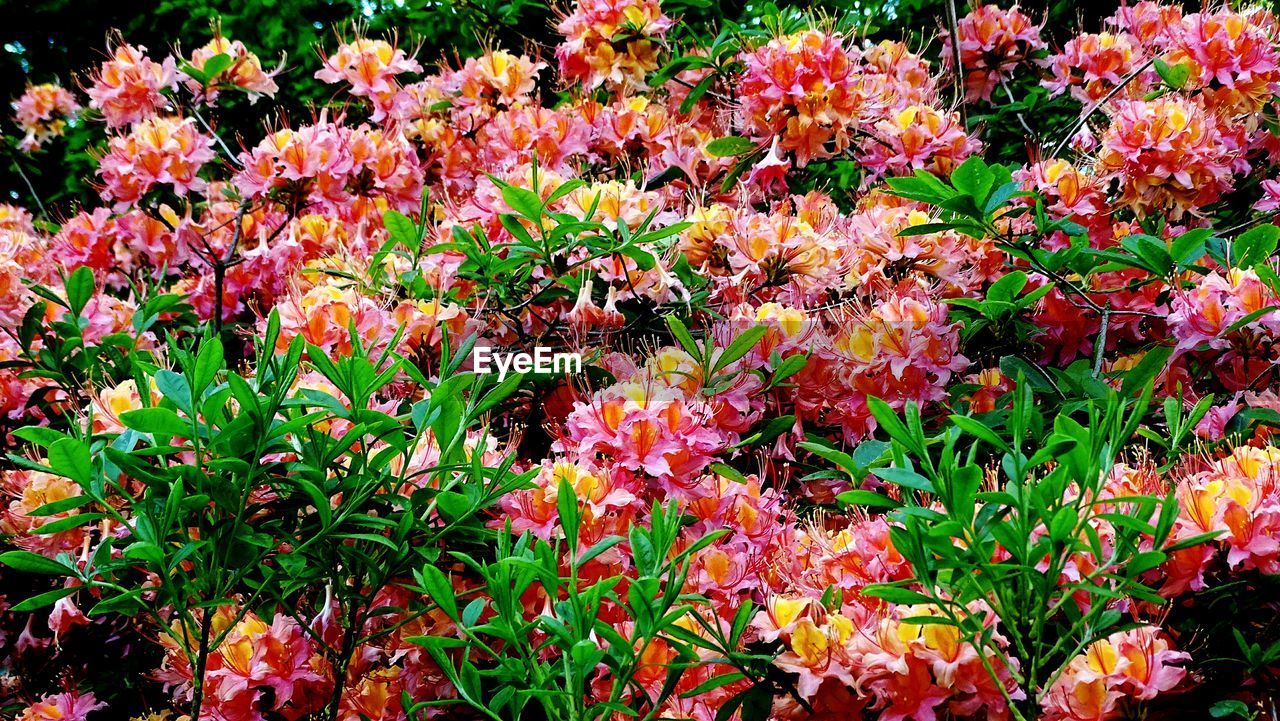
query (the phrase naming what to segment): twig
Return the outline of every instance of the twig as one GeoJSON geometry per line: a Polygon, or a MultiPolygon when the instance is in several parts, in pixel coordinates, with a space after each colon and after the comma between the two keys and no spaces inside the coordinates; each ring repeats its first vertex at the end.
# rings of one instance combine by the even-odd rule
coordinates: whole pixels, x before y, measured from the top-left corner
{"type": "MultiPolygon", "coordinates": [[[[1037,133],[1029,126],[1020,110],[1015,112],[1015,116],[1022,127],[1030,139],[1038,143],[1039,137],[1037,133]]],[[[1002,76],[998,82],[1006,94],[1011,104],[1015,104],[1017,102],[1005,79],[1002,76]]]]}
{"type": "Polygon", "coordinates": [[[199,112],[194,101],[189,107],[192,114],[220,147],[231,163],[236,166],[241,165],[237,157],[230,149],[223,140],[212,128],[199,112]]]}
{"type": "Polygon", "coordinates": [[[233,238],[223,258],[212,263],[214,275],[214,298],[215,308],[214,321],[215,335],[220,336],[222,331],[223,301],[223,290],[225,273],[235,254],[242,234],[243,226],[243,217],[251,202],[246,198],[237,209],[234,220],[233,238]]]}
{"type": "Polygon", "coordinates": [[[958,18],[955,0],[947,0],[947,18],[955,76],[956,100],[964,127],[968,127],[967,117],[966,98],[967,92],[960,52],[960,45],[958,29],[958,18]]]}
{"type": "Polygon", "coordinates": [[[42,217],[47,217],[47,213],[43,202],[29,178],[23,169],[15,152],[11,157],[11,163],[19,175],[26,185],[30,194],[35,201],[42,217]]]}
{"type": "Polygon", "coordinates": [[[1094,354],[1094,363],[1092,375],[1096,378],[1100,376],[1104,357],[1111,314],[1111,308],[1109,299],[1106,304],[1102,309],[1100,333],[1096,343],[1094,354]]]}
{"type": "Polygon", "coordinates": [[[1102,98],[1084,112],[1054,148],[1049,157],[1056,158],[1075,135],[1084,125],[1090,116],[1105,104],[1130,82],[1153,64],[1157,58],[1153,57],[1126,77],[1102,98]]]}
{"type": "Polygon", "coordinates": [[[1270,220],[1280,214],[1280,210],[1272,210],[1218,232],[1217,236],[1225,238],[1247,229],[1262,222],[1270,220]]]}
{"type": "MultiPolygon", "coordinates": [[[[733,99],[715,91],[707,90],[704,94],[725,103],[731,103],[733,99]]],[[[696,89],[696,86],[677,77],[672,77],[671,81],[691,90],[696,89]]]]}

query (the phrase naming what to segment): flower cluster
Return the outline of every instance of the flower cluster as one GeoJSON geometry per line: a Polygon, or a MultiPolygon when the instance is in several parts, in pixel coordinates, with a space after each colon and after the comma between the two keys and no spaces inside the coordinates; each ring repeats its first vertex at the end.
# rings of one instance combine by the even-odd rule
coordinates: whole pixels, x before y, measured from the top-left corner
{"type": "MultiPolygon", "coordinates": [[[[1280,574],[1280,453],[1269,444],[1279,405],[1280,293],[1270,212],[1280,206],[1280,134],[1271,116],[1280,87],[1280,32],[1271,13],[1134,3],[1049,54],[1039,25],[1019,9],[980,4],[930,48],[858,40],[836,22],[758,23],[680,55],[686,34],[655,0],[577,0],[559,20],[555,59],[500,49],[433,65],[394,39],[358,36],[323,54],[314,74],[336,97],[313,114],[274,112],[279,79],[246,44],[218,35],[180,60],[118,41],[87,84],[89,130],[103,130],[93,203],[43,213],[0,204],[0,358],[0,433],[12,452],[0,475],[1,559],[60,576],[34,593],[0,593],[0,675],[39,659],[65,670],[0,684],[0,704],[25,721],[106,717],[131,699],[99,687],[67,650],[97,643],[147,667],[146,705],[207,719],[450,718],[460,706],[513,701],[507,674],[561,684],[550,664],[578,663],[567,699],[656,718],[726,719],[771,688],[770,719],[1115,719],[1145,714],[1152,701],[1195,684],[1205,654],[1152,608],[1162,598],[1183,612],[1224,579],[1280,574]],[[962,460],[976,505],[1014,496],[996,480],[1041,451],[1027,437],[1052,438],[1046,473],[1079,467],[1074,433],[1104,398],[1142,398],[1127,379],[1140,376],[1157,398],[1126,433],[1151,442],[1095,469],[1096,486],[1065,482],[1052,500],[1101,510],[1084,524],[1030,523],[1019,535],[1066,545],[1064,565],[1026,562],[1062,592],[1062,615],[1102,612],[1121,623],[1061,653],[1063,668],[1025,683],[1027,648],[997,602],[921,594],[907,518],[939,520],[942,494],[917,472],[884,412],[903,413],[925,456],[962,460]],[[1032,87],[1052,128],[1080,131],[1010,162],[994,131],[943,98],[949,84],[986,111],[1032,87]],[[260,553],[215,600],[159,604],[209,544],[200,519],[230,502],[237,530],[219,564],[260,553]],[[582,373],[484,375],[474,352],[537,348],[581,350],[582,373]],[[261,129],[234,138],[217,120],[235,93],[268,107],[261,129]],[[679,622],[653,638],[643,602],[679,599],[679,622]],[[1137,554],[1147,597],[1103,598],[1137,554]],[[1177,504],[1121,520],[1134,495],[1177,504]],[[339,582],[353,565],[403,565],[339,582]],[[331,568],[299,568],[325,542],[331,568]],[[31,614],[9,608],[29,596],[51,600],[31,614]],[[965,633],[947,614],[963,613],[982,634],[965,633]],[[593,635],[562,648],[584,621],[593,635]],[[1175,551],[1156,548],[1162,524],[1175,551]],[[1102,578],[1097,597],[1078,589],[1102,578]]],[[[24,148],[37,149],[80,113],[74,94],[55,85],[36,85],[15,104],[24,148]]],[[[1015,545],[1002,536],[991,553],[1003,560],[1015,545]]]]}
{"type": "Polygon", "coordinates": [[[316,78],[327,83],[344,83],[350,86],[350,93],[357,97],[367,98],[374,106],[373,121],[384,119],[399,96],[400,84],[396,77],[406,73],[415,73],[423,71],[421,65],[409,57],[404,50],[386,41],[361,38],[341,45],[338,50],[324,59],[323,67],[314,74],[316,78]]]}
{"type": "MultiPolygon", "coordinates": [[[[990,99],[995,88],[1007,80],[1013,69],[1047,46],[1040,36],[1040,27],[1016,7],[1006,10],[993,5],[980,5],[957,24],[960,67],[964,73],[966,98],[970,101],[990,99]]],[[[941,35],[943,63],[954,63],[954,52],[949,33],[944,30],[941,35]]]]}
{"type": "Polygon", "coordinates": [[[1188,654],[1173,650],[1155,627],[1141,626],[1135,629],[1115,633],[1090,645],[1078,656],[1072,659],[1064,672],[1048,691],[1046,719],[1063,720],[1094,719],[1101,720],[1123,718],[1122,701],[1126,699],[1142,701],[1151,699],[1178,686],[1187,672],[1177,664],[1190,658],[1188,654]]]}
{"type": "Polygon", "coordinates": [[[217,102],[218,85],[232,86],[246,92],[251,102],[255,102],[261,97],[273,97],[279,89],[273,78],[278,70],[270,73],[265,71],[259,58],[247,49],[242,42],[230,40],[219,35],[203,46],[193,51],[189,59],[189,66],[207,75],[210,60],[219,56],[225,56],[230,60],[226,67],[203,79],[203,84],[192,78],[187,77],[187,86],[194,92],[203,91],[205,103],[217,102]]]}
{"type": "Polygon", "coordinates": [[[162,92],[172,89],[178,82],[175,60],[170,56],[158,63],[146,56],[146,47],[119,44],[113,50],[109,60],[103,63],[94,75],[92,84],[87,90],[91,107],[101,112],[109,127],[117,128],[147,119],[170,105],[162,92]]]}
{"type": "Polygon", "coordinates": [[[123,210],[137,203],[158,185],[168,185],[179,195],[203,191],[206,182],[199,175],[203,165],[214,158],[213,141],[198,130],[194,120],[157,116],[138,122],[127,135],[113,138],[99,166],[104,198],[114,201],[117,210],[123,210]]]}
{"type": "Polygon", "coordinates": [[[603,84],[619,89],[644,88],[646,75],[658,68],[658,53],[662,39],[674,22],[663,13],[658,0],[576,0],[571,12],[558,24],[557,29],[566,39],[555,48],[561,74],[568,81],[579,80],[588,88],[596,88],[603,84]]]}
{"type": "Polygon", "coordinates": [[[763,163],[782,163],[779,153],[793,155],[796,167],[803,167],[813,160],[831,158],[853,149],[874,176],[915,168],[927,168],[945,173],[979,146],[957,123],[958,115],[938,108],[933,82],[913,82],[922,70],[921,60],[900,45],[885,43],[861,51],[839,35],[812,30],[775,39],[743,56],[745,71],[739,85],[747,134],[762,141],[771,139],[773,150],[763,163]]]}
{"type": "Polygon", "coordinates": [[[1185,212],[1214,203],[1231,185],[1231,173],[1240,153],[1221,131],[1215,119],[1200,105],[1174,98],[1162,98],[1151,102],[1139,100],[1125,102],[1117,106],[1110,128],[1101,139],[1102,148],[1099,157],[1099,174],[1103,180],[1118,180],[1122,186],[1121,202],[1138,212],[1167,211],[1176,218],[1185,212]]]}
{"type": "Polygon", "coordinates": [[[29,86],[26,91],[14,104],[16,122],[26,134],[18,145],[22,150],[30,152],[37,150],[45,143],[62,135],[69,120],[75,117],[80,108],[71,92],[59,85],[47,83],[29,86]]]}

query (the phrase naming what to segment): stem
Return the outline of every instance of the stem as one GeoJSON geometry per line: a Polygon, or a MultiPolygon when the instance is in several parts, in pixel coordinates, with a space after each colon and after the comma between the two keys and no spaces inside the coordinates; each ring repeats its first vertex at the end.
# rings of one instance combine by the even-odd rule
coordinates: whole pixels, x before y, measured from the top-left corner
{"type": "Polygon", "coordinates": [[[1094,363],[1092,375],[1096,378],[1100,375],[1106,346],[1111,312],[1110,301],[1108,300],[1101,313],[1101,326],[1099,335],[1094,352],[1094,363]]]}
{"type": "Polygon", "coordinates": [[[40,197],[31,181],[23,169],[17,155],[13,154],[11,157],[11,163],[27,187],[30,194],[38,207],[42,217],[46,217],[47,213],[46,209],[40,197]]]}
{"type": "MultiPolygon", "coordinates": [[[[1015,111],[1015,116],[1026,133],[1027,137],[1038,144],[1038,135],[1027,123],[1021,111],[1015,111]]],[[[1001,87],[1010,101],[1011,105],[1017,102],[1006,80],[1002,77],[999,81],[1001,87]]]]}
{"type": "Polygon", "coordinates": [[[190,112],[199,122],[214,140],[225,154],[232,165],[239,167],[240,163],[237,157],[199,112],[196,106],[197,102],[194,98],[192,103],[189,107],[190,112]]]}
{"type": "Polygon", "coordinates": [[[215,305],[214,322],[215,335],[221,336],[223,321],[223,292],[225,273],[238,247],[243,228],[243,217],[249,206],[250,202],[247,198],[238,208],[233,221],[234,225],[232,241],[225,254],[221,259],[211,257],[211,264],[214,275],[214,301],[215,305]]]}
{"type": "Polygon", "coordinates": [[[198,721],[200,717],[204,691],[204,678],[209,650],[209,638],[211,631],[214,610],[205,607],[201,620],[199,644],[195,666],[193,670],[193,692],[191,712],[191,718],[198,721]]]}
{"type": "Polygon", "coordinates": [[[346,680],[349,663],[351,658],[354,654],[357,637],[356,623],[359,621],[361,605],[352,603],[347,615],[347,626],[339,656],[333,664],[334,672],[334,688],[323,718],[333,721],[337,720],[346,680]]]}
{"type": "Polygon", "coordinates": [[[947,0],[946,8],[947,12],[947,19],[952,55],[953,65],[956,77],[956,101],[964,127],[968,127],[967,118],[965,78],[960,53],[960,44],[958,30],[958,17],[955,0],[947,0]]]}

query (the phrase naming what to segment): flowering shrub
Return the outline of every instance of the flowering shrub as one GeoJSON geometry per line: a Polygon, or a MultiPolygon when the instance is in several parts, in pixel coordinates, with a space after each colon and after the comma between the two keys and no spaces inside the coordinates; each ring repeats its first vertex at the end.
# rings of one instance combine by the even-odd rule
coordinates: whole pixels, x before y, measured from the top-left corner
{"type": "Polygon", "coordinates": [[[1280,26],[1270,11],[1226,8],[1192,13],[1144,0],[1059,43],[1031,12],[986,4],[943,24],[935,48],[864,40],[840,22],[790,12],[712,32],[650,1],[578,1],[556,20],[560,43],[541,56],[500,49],[434,64],[401,40],[347,29],[306,68],[335,99],[307,114],[276,112],[285,69],[219,30],[184,56],[115,40],[81,87],[33,84],[14,104],[15,150],[37,159],[72,126],[101,135],[91,207],[0,205],[0,426],[7,452],[0,470],[0,707],[18,719],[601,719],[1107,719],[1254,716],[1273,706],[1280,637],[1274,613],[1279,566],[1280,280],[1278,269],[1280,26]],[[255,136],[226,132],[227,109],[242,95],[262,122],[255,136]],[[521,362],[546,351],[576,353],[582,367],[547,371],[521,362]],[[1008,128],[1025,128],[1025,157],[1007,161],[1008,128]]]}

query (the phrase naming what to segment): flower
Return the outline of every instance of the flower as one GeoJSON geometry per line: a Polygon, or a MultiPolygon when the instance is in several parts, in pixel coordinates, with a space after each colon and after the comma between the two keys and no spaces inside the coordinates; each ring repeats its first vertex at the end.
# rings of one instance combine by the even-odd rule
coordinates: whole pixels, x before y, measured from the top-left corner
{"type": "Polygon", "coordinates": [[[1053,721],[1101,721],[1123,717],[1118,702],[1123,698],[1146,700],[1177,687],[1187,672],[1176,665],[1191,658],[1188,654],[1172,650],[1155,626],[1140,626],[1133,629],[1117,632],[1092,644],[1069,662],[1065,670],[1048,690],[1045,701],[1046,719],[1053,721]]]}
{"type": "MultiPolygon", "coordinates": [[[[1088,106],[1100,101],[1141,66],[1145,58],[1145,53],[1133,38],[1126,34],[1103,33],[1083,34],[1073,38],[1066,43],[1061,52],[1048,58],[1047,63],[1052,76],[1042,82],[1055,96],[1069,90],[1073,97],[1088,106]]],[[[1139,97],[1153,81],[1149,76],[1132,82],[1125,91],[1129,97],[1139,97]]]]}
{"type": "Polygon", "coordinates": [[[948,176],[951,170],[981,148],[980,142],[964,130],[957,113],[946,113],[929,106],[915,105],[900,110],[891,118],[877,122],[874,128],[874,137],[865,138],[859,147],[860,159],[869,170],[871,179],[884,175],[905,175],[917,170],[926,170],[937,175],[948,176]]]}
{"type": "Polygon", "coordinates": [[[163,93],[176,87],[178,79],[174,59],[169,57],[158,63],[145,56],[146,47],[120,43],[112,49],[110,59],[102,64],[94,75],[92,84],[86,91],[90,99],[90,106],[101,111],[109,128],[117,128],[148,119],[167,107],[168,102],[163,93]]]}
{"type": "Polygon", "coordinates": [[[561,74],[567,80],[580,80],[589,90],[604,85],[623,90],[643,89],[646,74],[658,68],[658,45],[674,21],[662,13],[658,0],[576,0],[570,13],[563,18],[556,27],[565,39],[555,48],[561,74]]]}
{"type": "Polygon", "coordinates": [[[748,133],[759,140],[774,138],[781,150],[795,154],[798,165],[802,167],[813,159],[830,157],[846,149],[852,142],[852,126],[864,100],[855,63],[857,57],[844,38],[814,30],[774,39],[742,57],[745,69],[738,89],[748,133]]]}
{"type": "Polygon", "coordinates": [[[1118,102],[1109,127],[1101,139],[1098,176],[1105,181],[1118,181],[1121,191],[1120,202],[1140,214],[1163,211],[1176,219],[1214,202],[1230,187],[1233,167],[1239,151],[1232,147],[1219,125],[1219,120],[1197,104],[1171,95],[1151,101],[1135,100],[1118,102]]]}
{"type": "Polygon", "coordinates": [[[206,182],[198,175],[204,164],[214,159],[213,140],[199,132],[194,120],[158,116],[139,121],[127,135],[112,138],[98,169],[104,184],[103,197],[115,201],[115,210],[120,211],[138,202],[157,185],[167,184],[179,195],[203,191],[206,182]]]}
{"type": "Polygon", "coordinates": [[[78,113],[80,108],[73,95],[67,90],[55,84],[47,83],[36,85],[29,85],[23,95],[14,104],[15,112],[15,121],[26,134],[20,142],[19,147],[26,152],[33,152],[52,139],[62,135],[68,121],[78,113]]]}
{"type": "Polygon", "coordinates": [[[246,48],[240,41],[232,41],[218,34],[206,44],[193,51],[189,61],[190,67],[205,73],[208,62],[214,57],[227,56],[231,63],[201,83],[183,73],[188,88],[194,93],[198,91],[203,92],[205,103],[213,103],[217,98],[219,86],[233,86],[246,92],[252,104],[262,96],[273,97],[279,89],[273,78],[279,69],[268,74],[263,68],[260,59],[246,48]]]}
{"type": "Polygon", "coordinates": [[[419,73],[423,68],[402,49],[387,41],[357,37],[353,41],[341,44],[336,52],[323,58],[323,67],[314,74],[316,78],[327,83],[346,82],[352,95],[369,99],[374,105],[373,122],[381,121],[392,111],[399,97],[400,84],[396,77],[406,73],[419,73]]]}
{"type": "Polygon", "coordinates": [[[26,708],[17,716],[15,721],[85,721],[92,712],[105,708],[105,704],[98,701],[92,692],[81,694],[75,691],[46,696],[26,708]]]}
{"type": "MultiPolygon", "coordinates": [[[[957,27],[961,65],[965,78],[966,100],[990,100],[994,88],[1009,77],[1014,69],[1037,51],[1047,47],[1039,34],[1040,28],[1016,7],[1005,10],[992,5],[981,5],[959,20],[957,27]]],[[[943,29],[940,34],[943,66],[952,66],[954,53],[949,31],[943,29]]]]}

